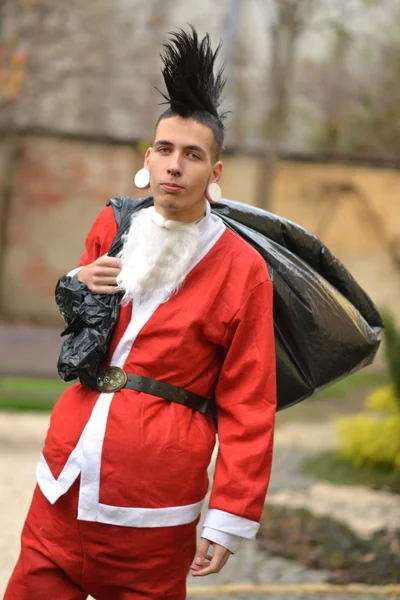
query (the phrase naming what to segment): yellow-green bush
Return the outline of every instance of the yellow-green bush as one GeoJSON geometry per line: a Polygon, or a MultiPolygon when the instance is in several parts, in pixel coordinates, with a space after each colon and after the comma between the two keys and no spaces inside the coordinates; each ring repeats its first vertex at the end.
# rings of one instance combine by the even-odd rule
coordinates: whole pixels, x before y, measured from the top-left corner
{"type": "MultiPolygon", "coordinates": [[[[387,386],[383,386],[373,389],[366,398],[365,405],[366,408],[371,411],[382,412],[399,412],[399,402],[396,396],[395,392],[395,388],[392,384],[387,386]]],[[[400,431],[399,434],[400,437],[400,431]]]]}
{"type": "Polygon", "coordinates": [[[399,409],[400,411],[400,331],[396,326],[393,316],[385,312],[383,313],[384,319],[384,332],[385,345],[384,347],[387,365],[391,380],[395,390],[395,395],[398,401],[399,409]]]}
{"type": "Polygon", "coordinates": [[[357,467],[368,466],[400,471],[400,334],[391,315],[385,314],[384,320],[385,352],[387,365],[391,381],[391,385],[375,389],[368,396],[365,403],[365,411],[355,416],[343,418],[338,422],[339,442],[339,455],[357,467]]]}
{"type": "Polygon", "coordinates": [[[358,415],[341,419],[338,424],[340,444],[339,451],[340,455],[357,467],[366,465],[393,470],[400,470],[400,411],[386,416],[381,416],[362,413],[358,415]]]}

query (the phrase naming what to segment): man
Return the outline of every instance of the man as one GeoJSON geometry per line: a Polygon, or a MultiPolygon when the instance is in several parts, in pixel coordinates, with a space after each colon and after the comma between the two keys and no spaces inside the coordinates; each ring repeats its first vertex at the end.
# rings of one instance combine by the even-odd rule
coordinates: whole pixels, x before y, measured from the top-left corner
{"type": "Polygon", "coordinates": [[[178,600],[185,598],[185,582],[189,568],[196,577],[218,572],[244,538],[255,538],[270,475],[276,397],[274,340],[272,310],[272,285],[264,262],[260,255],[210,213],[209,201],[215,201],[223,165],[219,158],[223,140],[223,116],[217,112],[223,83],[220,72],[214,79],[213,68],[217,52],[212,53],[208,35],[200,42],[193,28],[191,34],[175,33],[165,47],[163,71],[170,107],[157,122],[153,146],[145,153],[143,189],[150,184],[155,206],[135,214],[119,259],[106,256],[117,229],[111,206],[102,210],[87,237],[86,249],[75,275],[94,293],[124,292],[120,314],[112,337],[107,364],[126,377],[133,374],[185,389],[208,399],[215,394],[218,413],[219,447],[210,501],[198,549],[195,544],[196,526],[208,487],[207,470],[216,440],[212,417],[164,398],[124,387],[114,392],[93,390],[76,383],[63,394],[55,406],[37,473],[38,484],[22,535],[22,551],[5,595],[5,600],[34,600],[38,599],[83,600],[89,593],[98,600],[151,598],[178,600]]]}

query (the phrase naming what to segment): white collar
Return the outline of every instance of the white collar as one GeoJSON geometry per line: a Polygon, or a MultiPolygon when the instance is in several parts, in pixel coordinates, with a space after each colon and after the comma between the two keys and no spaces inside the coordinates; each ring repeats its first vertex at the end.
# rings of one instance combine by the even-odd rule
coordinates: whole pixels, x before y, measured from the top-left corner
{"type": "Polygon", "coordinates": [[[161,227],[171,230],[182,231],[186,231],[191,229],[195,225],[198,229],[201,234],[206,228],[209,221],[211,210],[210,205],[208,201],[206,201],[206,214],[202,218],[197,221],[189,223],[179,222],[181,221],[169,220],[165,219],[161,214],[157,213],[153,205],[147,210],[151,210],[151,218],[154,223],[161,227]]]}

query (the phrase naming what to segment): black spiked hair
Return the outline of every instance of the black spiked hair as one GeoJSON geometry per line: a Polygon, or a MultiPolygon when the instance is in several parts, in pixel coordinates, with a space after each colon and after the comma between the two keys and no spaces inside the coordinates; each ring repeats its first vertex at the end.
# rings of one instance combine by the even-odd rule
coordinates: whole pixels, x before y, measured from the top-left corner
{"type": "Polygon", "coordinates": [[[214,65],[221,46],[220,43],[214,53],[211,47],[210,37],[207,33],[200,42],[197,33],[194,27],[190,24],[191,34],[181,29],[176,32],[170,33],[171,39],[163,43],[163,51],[161,55],[163,66],[162,73],[168,94],[160,92],[167,102],[170,106],[159,118],[156,125],[163,119],[177,115],[186,118],[191,118],[211,128],[219,148],[223,145],[225,129],[223,122],[227,113],[219,113],[220,97],[226,81],[223,75],[223,67],[214,75],[214,65]]]}

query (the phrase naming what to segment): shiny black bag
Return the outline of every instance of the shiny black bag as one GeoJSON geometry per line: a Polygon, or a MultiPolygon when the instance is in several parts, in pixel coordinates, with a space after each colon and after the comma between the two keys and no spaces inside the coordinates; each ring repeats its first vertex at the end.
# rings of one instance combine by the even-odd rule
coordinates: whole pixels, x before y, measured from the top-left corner
{"type": "MultiPolygon", "coordinates": [[[[381,317],[370,299],[342,264],[331,253],[318,238],[292,222],[262,210],[235,201],[224,200],[213,206],[212,210],[229,227],[254,247],[265,259],[274,286],[274,319],[277,367],[278,411],[302,400],[339,379],[371,363],[378,349],[383,325],[381,317]]],[[[64,343],[59,362],[60,378],[67,380],[79,377],[83,383],[92,381],[107,354],[110,337],[118,315],[120,296],[93,295],[86,289],[82,304],[79,292],[71,292],[76,300],[67,302],[69,325],[63,334],[71,333],[70,338],[64,343]],[[101,303],[98,307],[90,295],[99,298],[101,303]],[[86,305],[90,308],[89,315],[85,317],[86,305]],[[100,324],[104,318],[104,328],[100,324]]],[[[108,254],[116,255],[122,247],[121,238],[129,226],[132,213],[153,204],[152,198],[141,200],[116,198],[111,200],[117,220],[121,219],[120,229],[108,254]]],[[[69,295],[61,288],[63,277],[58,284],[63,296],[61,305],[69,295]]]]}
{"type": "Polygon", "coordinates": [[[295,223],[254,207],[231,201],[224,200],[211,208],[225,223],[258,251],[265,259],[274,287],[274,318],[277,370],[277,384],[278,410],[297,403],[325,387],[359,369],[372,363],[380,344],[380,333],[384,327],[381,317],[368,295],[363,291],[345,267],[318,238],[295,223]]]}
{"type": "MultiPolygon", "coordinates": [[[[70,336],[63,342],[57,365],[58,374],[62,380],[69,381],[79,378],[81,382],[88,387],[95,388],[97,376],[102,364],[106,359],[112,334],[118,318],[122,294],[93,294],[84,283],[80,282],[76,276],[69,276],[65,275],[58,281],[55,292],[55,298],[61,314],[67,326],[60,336],[70,336]]],[[[109,256],[116,256],[122,250],[123,236],[130,228],[131,216],[135,209],[135,202],[140,203],[131,199],[126,203],[124,198],[110,200],[119,228],[108,253],[109,256]]]]}

